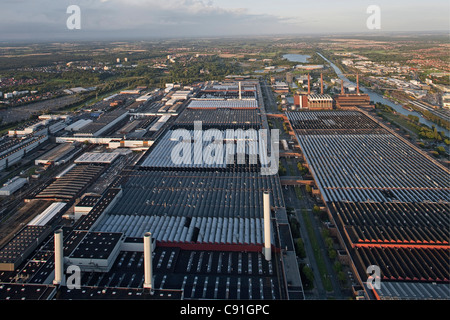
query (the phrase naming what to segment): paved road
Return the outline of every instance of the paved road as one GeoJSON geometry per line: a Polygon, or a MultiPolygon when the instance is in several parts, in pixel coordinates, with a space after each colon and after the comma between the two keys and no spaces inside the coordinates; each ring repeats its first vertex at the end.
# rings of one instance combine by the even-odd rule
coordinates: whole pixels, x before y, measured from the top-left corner
{"type": "MultiPolygon", "coordinates": [[[[314,203],[304,189],[302,188],[303,197],[301,200],[297,198],[294,187],[290,186],[287,191],[283,186],[283,189],[287,205],[295,208],[295,213],[298,219],[300,226],[300,233],[304,243],[307,257],[305,261],[311,267],[314,274],[314,283],[315,287],[310,298],[313,299],[326,299],[331,297],[335,299],[346,299],[346,295],[342,293],[341,287],[332,263],[328,257],[328,250],[324,242],[321,232],[321,224],[311,211],[314,203]],[[331,282],[334,291],[327,292],[323,284],[321,275],[314,255],[314,251],[308,235],[304,218],[302,212],[303,208],[307,209],[307,213],[312,224],[315,236],[319,244],[320,252],[323,255],[328,276],[331,282]]],[[[305,292],[305,296],[307,296],[309,292],[305,292]]]]}
{"type": "Polygon", "coordinates": [[[266,81],[265,80],[261,82],[261,87],[265,94],[267,100],[268,100],[265,107],[265,112],[270,113],[274,112],[278,113],[276,101],[273,93],[271,89],[268,85],[266,81]]]}
{"type": "MultiPolygon", "coordinates": [[[[314,275],[314,289],[311,296],[308,297],[308,292],[305,292],[305,297],[313,299],[326,299],[329,297],[340,299],[344,298],[341,291],[340,286],[332,265],[328,257],[328,250],[323,240],[321,233],[320,222],[316,219],[312,213],[314,202],[306,192],[304,188],[301,188],[303,195],[302,200],[298,199],[293,186],[289,186],[287,190],[283,187],[285,201],[287,206],[294,207],[295,213],[298,219],[300,226],[300,233],[305,245],[306,257],[305,262],[311,267],[314,275]],[[316,237],[318,240],[321,252],[324,257],[326,268],[333,287],[333,292],[327,292],[324,287],[317,263],[315,259],[313,248],[309,238],[302,212],[303,207],[307,209],[316,237]]],[[[276,109],[276,101],[270,88],[264,80],[261,84],[261,89],[264,90],[266,98],[265,111],[272,109],[276,109]]],[[[286,159],[282,159],[282,162],[288,171],[289,169],[288,163],[292,163],[290,167],[298,174],[298,170],[295,163],[286,159]]],[[[299,175],[298,179],[303,179],[299,175]]],[[[279,129],[283,132],[282,128],[279,129]]]]}
{"type": "MultiPolygon", "coordinates": [[[[300,235],[303,240],[307,258],[305,260],[306,264],[312,269],[314,276],[314,287],[312,299],[326,299],[327,297],[326,292],[324,288],[316,261],[314,257],[314,251],[312,245],[310,241],[303,217],[301,212],[302,208],[308,208],[308,200],[304,198],[301,202],[297,197],[295,191],[293,187],[288,187],[287,191],[283,186],[285,201],[288,206],[294,207],[295,213],[298,219],[300,226],[300,235]]],[[[308,297],[308,292],[305,292],[305,296],[308,297]]]]}
{"type": "Polygon", "coordinates": [[[339,282],[337,278],[336,272],[334,271],[332,263],[328,257],[328,249],[323,239],[321,232],[321,223],[318,219],[312,212],[312,210],[308,210],[309,219],[312,223],[315,235],[320,247],[321,254],[323,255],[328,276],[331,282],[333,289],[332,296],[336,299],[342,299],[344,298],[342,294],[339,282]]]}

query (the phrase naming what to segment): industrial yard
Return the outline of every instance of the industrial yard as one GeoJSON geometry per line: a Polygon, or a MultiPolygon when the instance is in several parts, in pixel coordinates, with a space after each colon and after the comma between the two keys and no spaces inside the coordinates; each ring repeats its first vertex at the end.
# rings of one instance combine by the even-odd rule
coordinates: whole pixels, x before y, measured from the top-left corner
{"type": "MultiPolygon", "coordinates": [[[[86,299],[93,296],[92,287],[102,288],[96,294],[99,299],[113,299],[122,295],[122,290],[135,290],[136,298],[173,299],[305,299],[297,264],[278,175],[263,175],[260,170],[268,162],[251,160],[243,154],[256,153],[246,130],[268,129],[262,99],[258,98],[259,83],[256,79],[236,82],[210,83],[190,88],[167,86],[164,92],[125,91],[106,98],[88,111],[60,120],[60,129],[51,134],[53,148],[47,147],[35,162],[46,179],[46,183],[26,194],[27,203],[39,209],[27,219],[31,222],[12,236],[4,236],[0,251],[2,288],[10,288],[7,283],[46,287],[45,292],[53,291],[59,299],[86,299]],[[230,140],[222,141],[224,148],[229,141],[236,142],[233,149],[228,148],[219,165],[193,162],[177,166],[170,157],[176,141],[170,138],[175,130],[194,131],[199,120],[204,129],[236,130],[230,140]],[[82,273],[80,290],[69,290],[65,288],[63,267],[80,266],[82,273]],[[151,233],[151,259],[143,242],[147,233],[151,233]],[[150,262],[154,273],[149,277],[147,267],[150,262]]],[[[49,132],[38,131],[48,138],[49,132]]],[[[204,140],[212,139],[206,134],[204,140]]]]}
{"type": "Polygon", "coordinates": [[[318,189],[318,195],[325,206],[331,223],[339,241],[351,260],[356,276],[363,280],[370,265],[380,266],[382,284],[389,284],[391,290],[376,288],[367,291],[372,298],[383,299],[396,298],[410,299],[412,295],[419,296],[417,287],[424,287],[423,294],[432,299],[436,297],[429,287],[430,281],[444,297],[448,293],[449,247],[448,192],[450,187],[448,178],[449,172],[447,168],[361,110],[330,111],[315,111],[303,113],[287,112],[287,117],[297,139],[305,161],[318,189]]]}
{"type": "Polygon", "coordinates": [[[33,173],[25,178],[18,175],[8,180],[0,191],[5,205],[0,232],[0,296],[4,299],[114,299],[213,300],[234,299],[257,300],[305,300],[314,297],[370,299],[403,298],[423,287],[422,296],[429,299],[445,294],[449,278],[448,195],[448,169],[369,114],[360,92],[334,98],[323,93],[306,93],[294,100],[301,107],[286,112],[268,113],[265,105],[272,103],[271,93],[262,79],[246,79],[204,82],[189,86],[168,83],[162,90],[123,90],[71,115],[47,115],[10,131],[2,138],[0,150],[4,167],[17,166],[16,173],[25,157],[33,167],[33,173]],[[319,245],[314,232],[326,229],[331,235],[340,260],[349,274],[347,285],[333,278],[333,292],[323,276],[324,265],[331,269],[331,258],[322,258],[313,247],[319,245]],[[381,290],[371,289],[365,285],[366,270],[369,265],[380,265],[381,280],[390,285],[381,290]],[[281,141],[270,146],[270,153],[260,139],[260,132],[283,126],[281,141]],[[68,268],[80,269],[79,288],[67,287],[68,268]],[[315,281],[306,280],[304,264],[314,269],[315,281]],[[326,216],[326,222],[311,221],[310,211],[326,216]],[[299,257],[298,238],[303,239],[307,257],[299,257]],[[274,165],[277,169],[271,175],[262,170],[274,165]],[[318,287],[305,291],[305,284],[318,287]],[[397,294],[398,287],[409,294],[397,294]],[[436,286],[434,291],[428,288],[431,282],[436,286]],[[285,165],[290,174],[281,173],[285,165]]]}

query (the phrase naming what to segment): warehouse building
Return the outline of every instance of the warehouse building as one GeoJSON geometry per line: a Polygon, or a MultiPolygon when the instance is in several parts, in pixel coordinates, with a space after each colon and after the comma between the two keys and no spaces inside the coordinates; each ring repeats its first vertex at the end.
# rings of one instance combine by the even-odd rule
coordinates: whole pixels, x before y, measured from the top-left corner
{"type": "Polygon", "coordinates": [[[176,119],[172,128],[179,128],[194,129],[193,125],[195,121],[201,121],[204,129],[214,128],[217,129],[230,129],[235,128],[250,129],[248,128],[259,129],[261,126],[261,120],[257,109],[215,109],[211,110],[207,109],[200,109],[196,110],[190,109],[185,109],[176,119]]]}
{"type": "Polygon", "coordinates": [[[28,183],[28,178],[22,178],[18,176],[16,176],[10,180],[3,184],[3,185],[0,189],[0,196],[10,196],[20,189],[26,184],[28,183]]]}
{"type": "Polygon", "coordinates": [[[76,132],[80,130],[84,127],[93,122],[93,120],[91,119],[81,119],[67,126],[64,130],[71,132],[76,132]]]}
{"type": "Polygon", "coordinates": [[[114,162],[120,154],[117,152],[104,153],[103,151],[102,153],[96,152],[85,152],[85,153],[76,159],[75,159],[74,163],[79,164],[110,164],[114,162]]]}
{"type": "Polygon", "coordinates": [[[47,226],[34,226],[30,225],[23,228],[5,245],[0,250],[0,271],[14,271],[21,263],[25,261],[28,257],[51,232],[51,227],[47,226]]]}
{"type": "Polygon", "coordinates": [[[393,299],[411,297],[431,299],[449,298],[441,289],[430,284],[449,284],[450,275],[449,214],[448,210],[450,185],[448,169],[362,111],[349,110],[325,112],[290,112],[287,116],[319,192],[319,196],[326,206],[330,220],[337,228],[339,241],[349,254],[352,268],[365,292],[366,298],[381,299],[393,299]],[[381,289],[366,287],[367,268],[372,265],[379,266],[381,274],[381,289]],[[428,288],[420,295],[416,292],[419,287],[428,288]]]}
{"type": "Polygon", "coordinates": [[[119,123],[127,118],[129,111],[121,109],[117,109],[107,113],[105,113],[100,116],[94,121],[84,126],[77,131],[74,135],[76,137],[80,137],[84,136],[89,137],[97,137],[107,133],[119,123]]]}
{"type": "Polygon", "coordinates": [[[201,147],[200,151],[197,150],[197,132],[192,130],[179,132],[179,131],[168,130],[166,134],[159,138],[155,146],[153,146],[149,153],[142,162],[141,167],[149,169],[152,168],[192,168],[215,169],[250,170],[263,166],[267,166],[268,162],[260,158],[266,156],[265,152],[259,152],[263,148],[261,140],[258,140],[258,134],[255,130],[248,132],[244,130],[239,130],[228,132],[207,130],[202,133],[202,141],[198,143],[201,147]]]}
{"type": "Polygon", "coordinates": [[[77,145],[69,143],[65,143],[57,146],[35,160],[35,165],[58,165],[66,163],[80,151],[80,149],[77,145]]]}
{"type": "Polygon", "coordinates": [[[52,223],[60,217],[67,208],[66,203],[60,202],[56,202],[46,205],[44,210],[38,214],[30,221],[11,239],[0,249],[0,270],[7,271],[13,271],[42,243],[52,230],[52,223]]]}
{"type": "Polygon", "coordinates": [[[123,195],[120,201],[110,210],[110,214],[98,225],[97,230],[105,232],[123,232],[129,237],[142,237],[145,231],[151,230],[158,244],[168,244],[185,247],[204,248],[209,244],[215,244],[223,247],[256,251],[260,251],[263,240],[262,194],[264,190],[272,190],[272,207],[277,208],[284,207],[279,181],[271,176],[261,176],[257,173],[178,172],[169,171],[163,172],[140,171],[138,175],[131,178],[123,186],[123,195]]]}
{"type": "Polygon", "coordinates": [[[17,138],[3,137],[0,143],[0,170],[5,169],[14,164],[18,162],[29,152],[40,146],[40,145],[48,140],[48,136],[46,133],[45,135],[37,136],[28,135],[21,138],[17,138]]]}
{"type": "Polygon", "coordinates": [[[235,109],[259,109],[257,100],[217,100],[213,99],[209,100],[205,99],[200,100],[193,100],[188,104],[187,108],[192,109],[218,109],[222,108],[235,109]]]}
{"type": "Polygon", "coordinates": [[[103,173],[106,167],[102,165],[97,165],[81,164],[75,166],[61,177],[55,180],[41,191],[37,194],[35,198],[42,199],[66,201],[70,201],[82,194],[85,189],[103,173]]]}
{"type": "MultiPolygon", "coordinates": [[[[57,280],[63,269],[73,263],[82,269],[81,288],[77,291],[58,284],[56,299],[290,299],[304,299],[303,292],[280,183],[278,175],[263,175],[246,160],[240,167],[172,166],[165,157],[170,153],[170,135],[174,128],[191,128],[193,119],[204,116],[206,126],[221,125],[225,130],[228,123],[232,129],[259,129],[262,121],[256,100],[245,103],[243,89],[246,85],[242,84],[240,90],[235,92],[240,99],[228,99],[225,107],[198,109],[190,109],[175,127],[169,127],[177,121],[168,121],[161,125],[150,121],[146,129],[157,128],[162,134],[146,145],[152,147],[133,167],[127,166],[100,197],[89,194],[77,201],[87,185],[109,164],[86,163],[96,159],[86,158],[86,162],[76,164],[38,194],[38,199],[55,199],[59,202],[74,202],[78,218],[74,223],[63,228],[63,232],[51,234],[17,268],[28,284],[52,290],[51,283],[57,280]],[[62,240],[62,250],[53,244],[62,240]],[[152,273],[148,275],[148,265],[152,265],[152,273]],[[251,108],[241,108],[248,103],[251,108]]],[[[127,141],[111,141],[107,143],[119,143],[118,148],[127,141]]],[[[241,139],[233,137],[233,141],[241,139]]]]}

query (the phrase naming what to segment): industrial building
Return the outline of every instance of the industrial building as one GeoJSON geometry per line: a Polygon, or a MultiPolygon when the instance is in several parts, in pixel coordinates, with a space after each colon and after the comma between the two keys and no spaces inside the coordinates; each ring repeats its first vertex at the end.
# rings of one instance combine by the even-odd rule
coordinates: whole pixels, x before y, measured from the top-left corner
{"type": "Polygon", "coordinates": [[[40,119],[32,121],[23,125],[8,131],[8,135],[11,137],[21,137],[33,135],[34,136],[40,136],[49,134],[53,134],[63,129],[67,126],[64,119],[60,119],[56,117],[41,120],[40,119]]]}
{"type": "Polygon", "coordinates": [[[123,120],[127,118],[129,111],[122,109],[116,109],[116,110],[103,114],[93,122],[83,126],[73,136],[80,137],[97,137],[108,132],[112,128],[123,120]]]}
{"type": "Polygon", "coordinates": [[[297,133],[297,138],[307,160],[315,170],[315,177],[325,201],[364,201],[368,200],[381,201],[391,201],[395,199],[402,201],[421,201],[430,200],[435,202],[448,200],[448,172],[439,164],[404,140],[393,134],[376,122],[358,111],[341,111],[319,112],[287,113],[293,128],[297,133]]]}
{"type": "MultiPolygon", "coordinates": [[[[125,166],[100,194],[91,193],[90,185],[111,167],[122,164],[117,153],[89,152],[77,157],[73,164],[61,172],[37,193],[32,201],[47,201],[53,208],[33,218],[37,225],[26,226],[22,232],[30,228],[36,229],[27,246],[13,255],[15,259],[6,259],[15,241],[9,242],[0,251],[4,253],[7,272],[0,275],[0,298],[35,297],[39,299],[298,299],[305,299],[278,174],[264,175],[260,173],[259,163],[253,164],[245,157],[243,163],[224,167],[201,165],[174,166],[167,158],[170,154],[171,134],[176,128],[191,132],[195,121],[201,120],[206,128],[245,130],[263,128],[266,123],[257,94],[260,90],[256,82],[245,81],[208,85],[199,91],[180,92],[169,90],[173,99],[189,98],[186,108],[172,115],[145,114],[147,108],[160,109],[164,101],[155,101],[131,115],[118,108],[111,121],[104,120],[115,111],[105,114],[76,132],[74,137],[58,137],[57,142],[70,141],[97,141],[118,148],[130,143],[144,145],[145,140],[119,139],[111,138],[110,134],[127,129],[127,136],[140,128],[153,137],[145,143],[148,149],[134,164],[125,166]],[[77,265],[82,269],[81,290],[72,290],[65,286],[64,271],[70,265],[77,265]],[[134,117],[131,121],[146,119],[130,129],[120,122],[128,116],[134,117]],[[23,291],[16,290],[13,284],[19,276],[27,288],[23,291]],[[37,295],[36,289],[42,290],[42,295],[37,295]],[[56,213],[61,204],[65,205],[56,213]]],[[[232,137],[232,141],[244,141],[243,150],[248,153],[250,138],[244,136],[232,137]]]]}
{"type": "Polygon", "coordinates": [[[313,110],[328,109],[330,110],[334,108],[339,109],[351,109],[355,107],[373,107],[369,95],[361,93],[359,87],[359,75],[357,75],[356,93],[346,93],[344,88],[343,79],[341,82],[341,93],[335,96],[334,99],[329,95],[324,93],[323,75],[321,73],[320,88],[320,93],[312,93],[311,88],[311,81],[309,73],[308,75],[308,89],[307,93],[298,94],[294,95],[294,106],[300,109],[313,110]]]}
{"type": "Polygon", "coordinates": [[[214,83],[205,85],[195,96],[195,99],[213,99],[236,100],[238,99],[243,100],[256,100],[257,96],[257,88],[255,84],[249,81],[239,81],[238,83],[234,82],[214,83]]]}
{"type": "Polygon", "coordinates": [[[241,81],[237,82],[213,83],[205,86],[197,93],[192,97],[190,102],[187,106],[188,109],[223,109],[221,108],[237,110],[245,109],[258,109],[257,90],[255,83],[248,81],[241,81]]]}
{"type": "Polygon", "coordinates": [[[67,204],[63,202],[55,202],[51,204],[50,205],[50,206],[41,213],[39,214],[32,220],[26,225],[30,226],[44,226],[48,224],[53,218],[65,208],[67,204]]]}
{"type": "Polygon", "coordinates": [[[341,80],[341,91],[340,95],[337,95],[335,99],[336,107],[338,109],[343,109],[355,107],[371,107],[372,105],[370,100],[370,96],[367,94],[361,94],[359,86],[359,76],[357,73],[356,88],[356,93],[345,93],[344,84],[343,80],[341,80]]]}
{"type": "Polygon", "coordinates": [[[71,132],[75,132],[80,130],[81,129],[85,126],[93,122],[93,120],[91,119],[81,119],[67,126],[64,130],[71,132]]]}
{"type": "Polygon", "coordinates": [[[76,220],[78,220],[81,216],[86,215],[93,210],[94,207],[101,198],[101,196],[96,194],[85,194],[81,199],[79,202],[74,205],[74,212],[73,212],[75,221],[76,220]]]}
{"type": "Polygon", "coordinates": [[[49,185],[36,195],[36,198],[41,199],[55,200],[66,201],[70,201],[81,194],[94,180],[100,176],[105,169],[105,166],[92,164],[81,164],[75,166],[58,179],[56,179],[49,185]]]}
{"type": "Polygon", "coordinates": [[[298,94],[294,95],[294,106],[300,109],[304,109],[317,110],[326,109],[330,110],[333,109],[334,101],[332,97],[328,94],[324,94],[324,89],[323,76],[321,73],[320,84],[320,89],[321,89],[320,93],[315,93],[311,92],[311,78],[309,73],[307,77],[308,81],[308,89],[307,94],[298,94]]]}
{"type": "Polygon", "coordinates": [[[187,108],[192,109],[218,109],[222,108],[233,109],[257,109],[258,105],[257,100],[216,100],[214,99],[210,100],[204,99],[199,100],[193,100],[188,104],[187,108]]]}
{"type": "Polygon", "coordinates": [[[307,101],[308,109],[312,110],[319,109],[327,109],[331,110],[333,107],[333,100],[331,96],[326,94],[311,94],[307,96],[307,101]]]}
{"type": "Polygon", "coordinates": [[[63,164],[69,161],[81,151],[80,147],[74,144],[68,143],[63,143],[53,148],[49,151],[35,160],[35,165],[58,165],[63,164]]]}
{"type": "Polygon", "coordinates": [[[172,127],[173,128],[179,128],[194,129],[193,125],[195,121],[201,121],[202,125],[202,128],[207,129],[212,128],[219,129],[234,128],[251,129],[249,128],[257,129],[261,127],[261,119],[257,110],[258,109],[238,109],[240,110],[222,109],[207,110],[203,109],[196,110],[190,109],[185,109],[176,119],[172,127]]]}
{"type": "Polygon", "coordinates": [[[236,248],[245,248],[245,250],[260,251],[258,247],[262,244],[262,232],[263,228],[262,213],[262,194],[264,190],[270,190],[272,195],[272,206],[277,209],[284,206],[279,183],[276,178],[269,176],[261,176],[257,173],[221,173],[182,172],[164,171],[160,172],[142,171],[136,176],[129,179],[127,183],[123,185],[123,195],[121,201],[110,210],[111,217],[100,223],[99,231],[115,231],[119,230],[129,236],[142,237],[146,227],[150,228],[157,242],[171,242],[181,246],[198,243],[195,247],[202,248],[207,243],[227,245],[236,244],[236,248]]]}
{"type": "Polygon", "coordinates": [[[18,176],[17,176],[4,183],[3,185],[0,189],[0,196],[10,196],[13,194],[29,182],[28,178],[22,178],[18,176]]]}
{"type": "Polygon", "coordinates": [[[329,110],[333,109],[334,101],[330,95],[326,94],[305,94],[301,95],[294,95],[294,106],[300,109],[313,110],[318,110],[325,109],[329,110]]]}
{"type": "Polygon", "coordinates": [[[111,152],[107,153],[103,152],[85,152],[85,153],[76,159],[75,158],[74,163],[79,164],[110,164],[115,161],[120,154],[116,152],[111,152]]]}
{"type": "Polygon", "coordinates": [[[52,225],[62,214],[67,208],[66,203],[60,202],[53,203],[48,203],[42,208],[45,208],[15,234],[12,237],[4,246],[0,248],[0,271],[14,271],[19,265],[25,261],[28,257],[47,237],[52,231],[52,225]]]}
{"type": "Polygon", "coordinates": [[[51,228],[48,226],[26,226],[12,239],[3,247],[0,250],[0,270],[5,271],[14,271],[37,247],[51,232],[51,228]]]}
{"type": "Polygon", "coordinates": [[[143,161],[141,166],[148,168],[202,168],[206,169],[217,168],[228,168],[234,170],[248,170],[267,166],[269,157],[263,149],[266,146],[258,139],[259,135],[255,130],[248,132],[244,130],[238,130],[230,132],[215,130],[205,131],[202,135],[200,143],[195,142],[197,138],[196,131],[192,130],[176,131],[169,130],[166,134],[159,138],[143,161]],[[196,145],[200,145],[202,150],[198,151],[196,145]]]}
{"type": "Polygon", "coordinates": [[[48,134],[37,136],[29,135],[19,138],[4,136],[0,139],[0,170],[6,169],[10,166],[18,162],[29,152],[38,147],[43,143],[48,140],[48,134]]]}
{"type": "Polygon", "coordinates": [[[450,175],[448,169],[365,113],[356,109],[345,111],[333,111],[289,112],[287,117],[315,183],[320,198],[326,207],[330,221],[335,225],[339,241],[348,254],[358,281],[364,290],[367,298],[380,299],[407,299],[413,297],[425,299],[448,299],[448,289],[450,264],[449,227],[449,207],[450,175]],[[366,287],[367,269],[370,265],[380,266],[382,284],[380,289],[366,287]],[[426,289],[419,294],[418,288],[426,289]]]}
{"type": "Polygon", "coordinates": [[[120,233],[91,232],[83,231],[76,231],[79,233],[85,233],[78,245],[71,253],[68,257],[67,263],[79,266],[83,272],[109,272],[117,257],[120,251],[121,244],[124,240],[124,235],[120,233]]]}

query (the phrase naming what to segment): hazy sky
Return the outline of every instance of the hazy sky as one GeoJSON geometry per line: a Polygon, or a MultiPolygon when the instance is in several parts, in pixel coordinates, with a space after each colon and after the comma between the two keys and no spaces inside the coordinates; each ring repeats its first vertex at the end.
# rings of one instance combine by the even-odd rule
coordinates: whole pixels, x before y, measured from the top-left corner
{"type": "Polygon", "coordinates": [[[0,0],[0,41],[19,40],[39,40],[120,39],[145,39],[159,37],[232,36],[243,35],[298,34],[352,32],[427,31],[442,30],[449,30],[450,4],[449,0],[307,0],[163,0],[0,0]],[[81,30],[69,30],[65,24],[70,15],[66,12],[68,5],[78,5],[81,11],[81,30]],[[369,5],[377,5],[381,10],[381,30],[370,30],[365,26],[369,15],[366,11],[369,5]]]}

